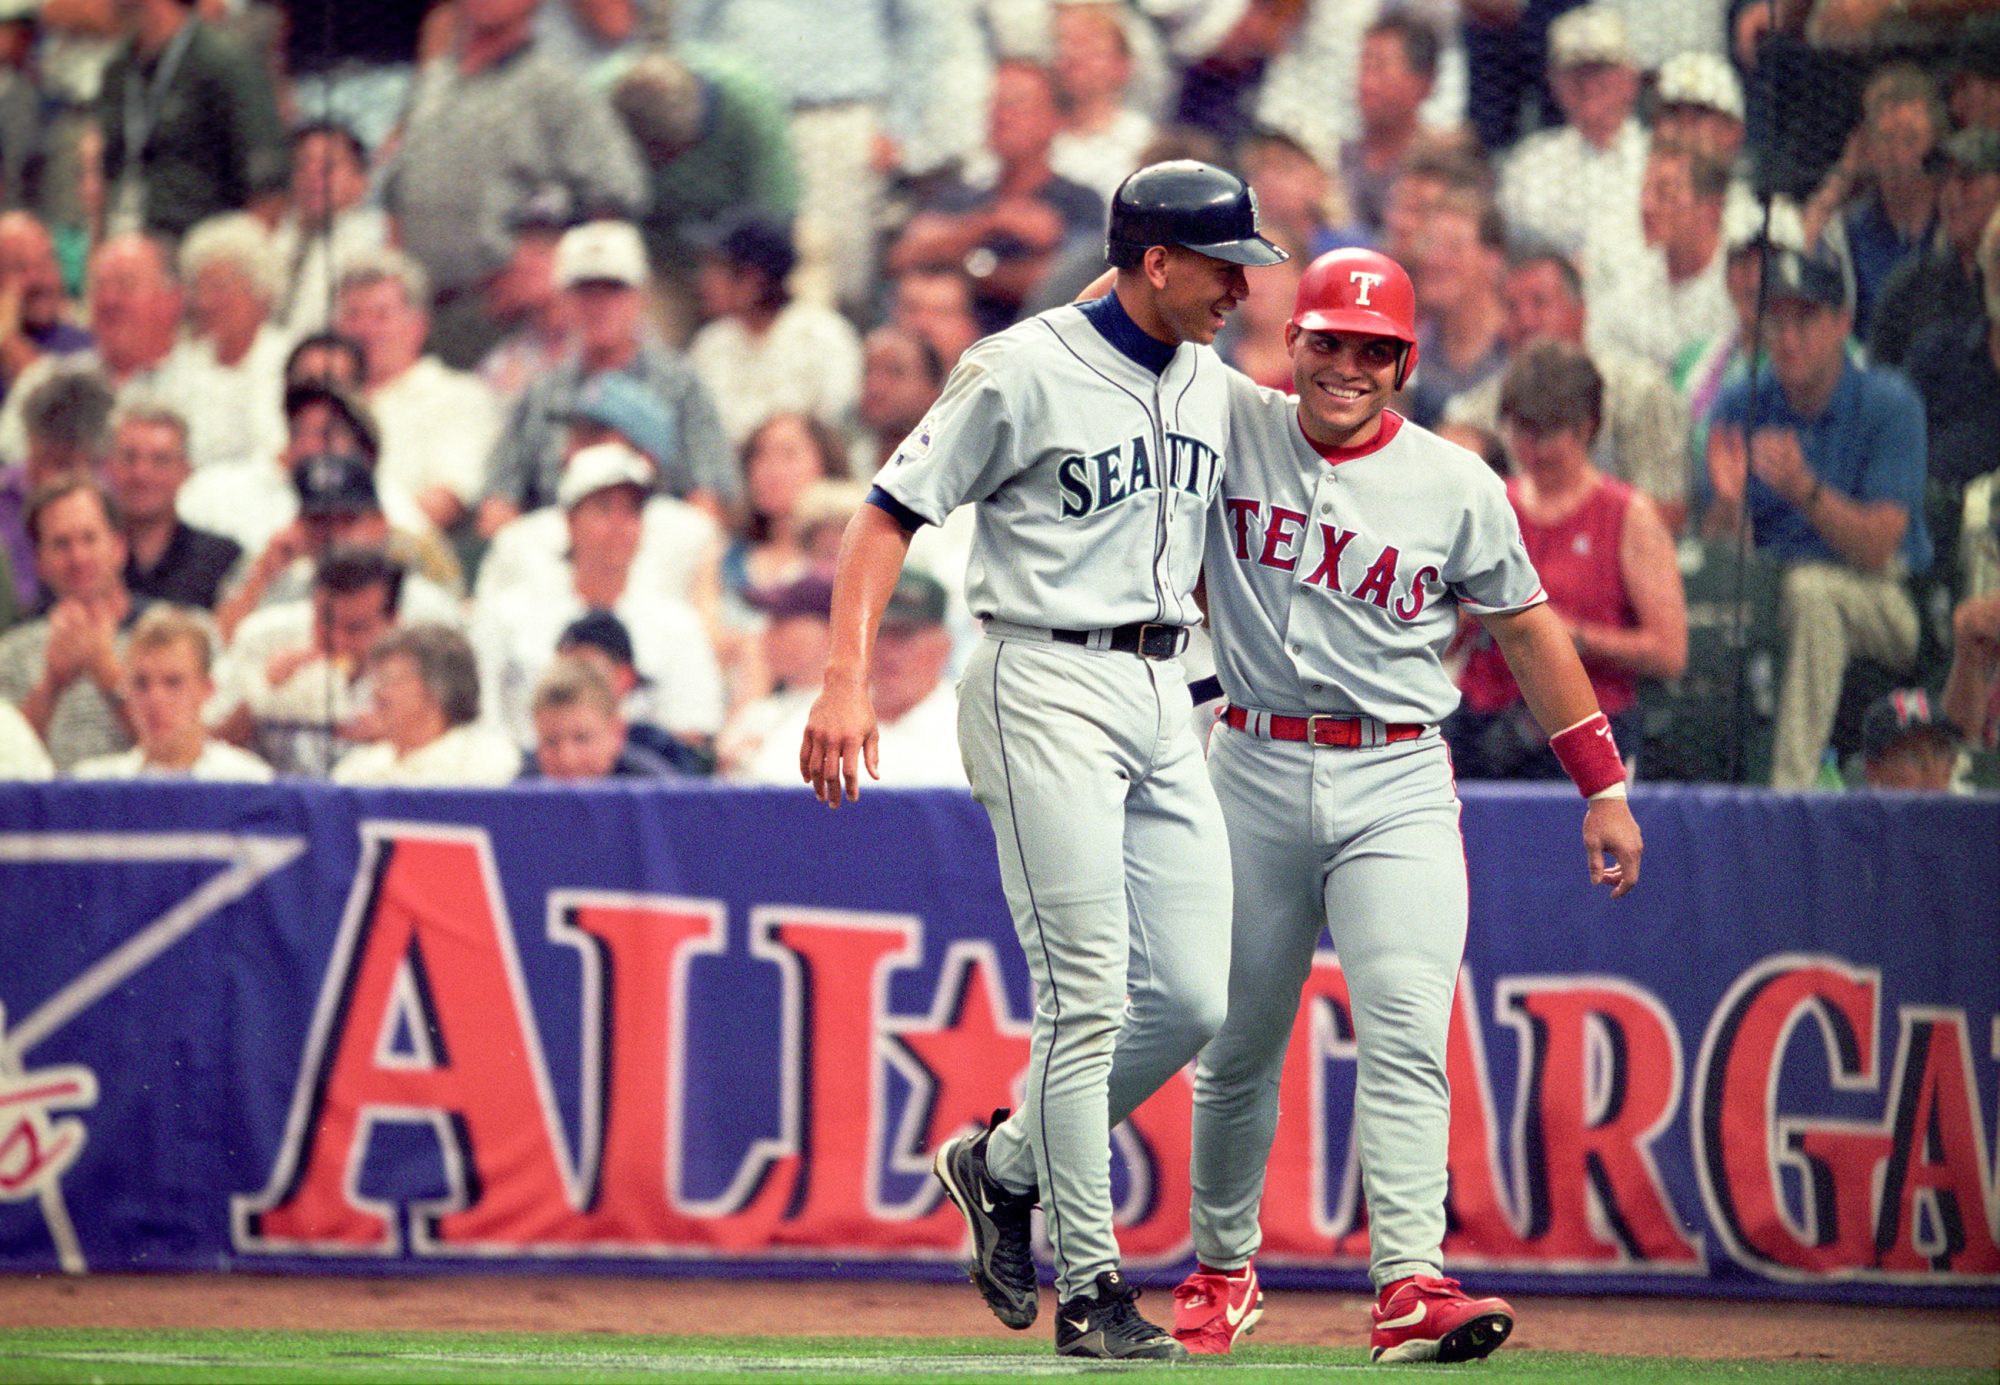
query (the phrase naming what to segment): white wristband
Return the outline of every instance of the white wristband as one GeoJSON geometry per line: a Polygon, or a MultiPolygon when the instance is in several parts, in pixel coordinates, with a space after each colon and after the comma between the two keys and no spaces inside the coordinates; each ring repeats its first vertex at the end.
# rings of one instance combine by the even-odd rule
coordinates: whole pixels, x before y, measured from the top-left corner
{"type": "Polygon", "coordinates": [[[1626,799],[1628,795],[1628,784],[1624,781],[1619,781],[1588,796],[1588,801],[1595,801],[1611,799],[1626,799]]]}

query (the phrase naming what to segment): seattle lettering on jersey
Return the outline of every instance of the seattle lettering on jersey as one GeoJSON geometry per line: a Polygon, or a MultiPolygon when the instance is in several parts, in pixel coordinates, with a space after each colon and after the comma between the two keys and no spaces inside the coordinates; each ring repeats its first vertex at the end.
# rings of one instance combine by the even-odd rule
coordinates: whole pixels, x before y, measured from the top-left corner
{"type": "Polygon", "coordinates": [[[1078,518],[1100,512],[1135,496],[1164,488],[1211,500],[1221,475],[1220,453],[1200,439],[1169,431],[1165,436],[1165,474],[1155,464],[1147,437],[1135,436],[1128,441],[1096,453],[1070,455],[1058,465],[1056,476],[1062,494],[1059,514],[1063,518],[1078,518]]]}
{"type": "Polygon", "coordinates": [[[1222,500],[1234,559],[1297,574],[1302,559],[1316,547],[1317,553],[1300,584],[1373,605],[1405,623],[1418,619],[1432,590],[1442,588],[1441,572],[1435,565],[1425,565],[1399,589],[1401,552],[1393,545],[1355,544],[1357,533],[1334,524],[1309,522],[1306,513],[1257,500],[1231,496],[1222,500]],[[1342,582],[1341,563],[1351,547],[1357,557],[1348,572],[1362,572],[1350,587],[1342,582]]]}

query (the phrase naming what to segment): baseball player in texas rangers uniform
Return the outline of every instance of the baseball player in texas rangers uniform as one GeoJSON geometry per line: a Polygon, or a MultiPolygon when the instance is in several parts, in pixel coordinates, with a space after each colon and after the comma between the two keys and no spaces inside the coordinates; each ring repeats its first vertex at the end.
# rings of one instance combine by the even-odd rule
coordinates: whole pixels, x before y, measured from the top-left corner
{"type": "Polygon", "coordinates": [[[1109,1131],[1188,1062],[1221,1025],[1227,994],[1231,887],[1221,818],[1189,716],[1180,653],[1200,612],[1193,595],[1228,440],[1228,373],[1208,344],[1247,290],[1244,266],[1278,263],[1285,255],[1257,234],[1255,199],[1237,176],[1183,160],[1138,170],[1116,192],[1108,229],[1116,291],[1088,306],[1056,308],[974,345],[953,372],[929,416],[901,446],[845,535],[834,591],[832,661],[801,746],[801,773],[829,806],[858,793],[862,765],[875,772],[875,728],[865,689],[871,641],[914,530],[966,502],[978,505],[967,598],[986,629],[961,681],[959,740],[973,790],[993,821],[1003,884],[1035,987],[1031,1056],[1021,1109],[941,1147],[934,1168],[972,1233],[972,1279],[1007,1326],[1030,1326],[1039,1307],[1029,1211],[1042,1205],[1056,1269],[1058,1353],[1113,1359],[1181,1359],[1186,1350],[1135,1310],[1136,1291],[1120,1276],[1110,1197],[1109,1131]]]}
{"type": "Polygon", "coordinates": [[[1437,727],[1459,698],[1439,660],[1464,610],[1491,632],[1556,751],[1589,800],[1583,830],[1591,879],[1622,895],[1637,882],[1642,839],[1624,800],[1625,772],[1578,657],[1545,599],[1499,479],[1476,457],[1384,408],[1415,364],[1414,293],[1402,267],[1368,250],[1333,250],[1307,268],[1287,330],[1297,400],[1231,373],[1231,464],[1210,520],[1205,594],[1226,708],[1210,742],[1209,764],[1229,829],[1235,901],[1227,1022],[1196,1065],[1193,1237],[1200,1266],[1176,1291],[1175,1336],[1196,1353],[1224,1353],[1262,1312],[1254,1266],[1264,1171],[1276,1124],[1279,1073],[1322,923],[1329,926],[1350,994],[1359,1054],[1354,1124],[1370,1221],[1374,1361],[1455,1361],[1485,1357],[1513,1330],[1513,1310],[1499,1298],[1470,1298],[1441,1273],[1449,1102],[1445,1066],[1448,1014],[1467,929],[1467,886],[1452,766],[1437,727]]]}

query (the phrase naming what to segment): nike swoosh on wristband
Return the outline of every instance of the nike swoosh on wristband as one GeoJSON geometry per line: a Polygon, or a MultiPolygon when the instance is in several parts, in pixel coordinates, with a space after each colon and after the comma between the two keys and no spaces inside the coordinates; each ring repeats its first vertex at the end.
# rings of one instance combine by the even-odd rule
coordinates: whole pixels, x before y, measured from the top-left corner
{"type": "Polygon", "coordinates": [[[1426,1305],[1420,1302],[1406,1314],[1398,1318],[1382,1320],[1375,1325],[1382,1329],[1396,1329],[1411,1326],[1421,1322],[1426,1317],[1426,1305]]]}

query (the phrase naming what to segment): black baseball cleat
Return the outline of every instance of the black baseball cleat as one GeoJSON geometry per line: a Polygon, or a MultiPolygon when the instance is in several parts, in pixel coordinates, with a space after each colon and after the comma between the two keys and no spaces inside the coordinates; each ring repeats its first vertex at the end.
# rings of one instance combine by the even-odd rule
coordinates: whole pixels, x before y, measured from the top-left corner
{"type": "Polygon", "coordinates": [[[1115,1269],[1097,1275],[1095,1296],[1078,1295],[1061,1303],[1056,1324],[1056,1348],[1058,1355],[1129,1361],[1186,1361],[1190,1353],[1165,1330],[1140,1316],[1135,1305],[1140,1292],[1115,1269]]]}
{"type": "MultiPolygon", "coordinates": [[[[1037,1275],[1032,1256],[1031,1212],[1036,1202],[1035,1193],[1011,1193],[988,1172],[985,1155],[992,1127],[985,1131],[963,1134],[945,1142],[934,1157],[934,1172],[963,1218],[971,1235],[972,1259],[967,1265],[968,1275],[998,1319],[1009,1328],[1021,1330],[1034,1324],[1039,1306],[1037,1275]]],[[[1004,1110],[995,1112],[991,1125],[998,1126],[1009,1114],[1004,1110]]]]}

